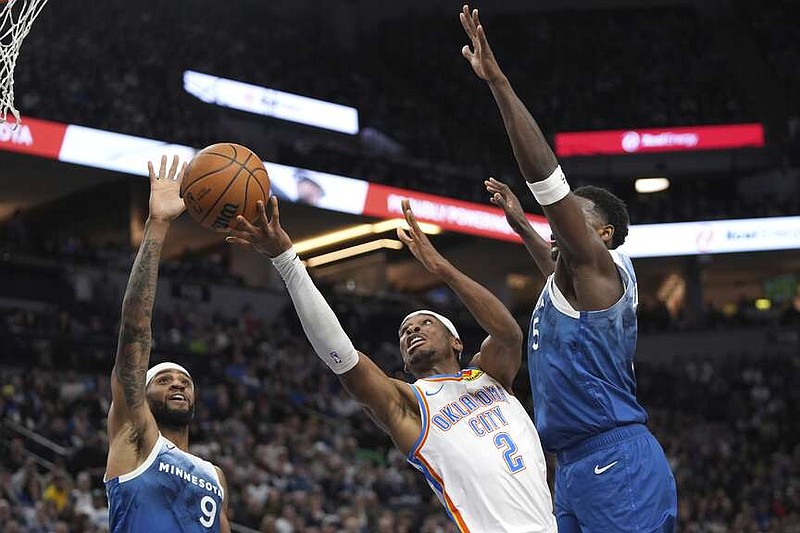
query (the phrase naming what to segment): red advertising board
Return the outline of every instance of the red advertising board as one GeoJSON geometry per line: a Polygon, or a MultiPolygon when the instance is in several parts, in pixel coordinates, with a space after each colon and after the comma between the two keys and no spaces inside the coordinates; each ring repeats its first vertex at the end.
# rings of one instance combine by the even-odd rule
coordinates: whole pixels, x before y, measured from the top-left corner
{"type": "Polygon", "coordinates": [[[37,119],[23,117],[21,123],[15,128],[10,124],[0,124],[0,150],[30,154],[52,159],[58,159],[66,130],[68,125],[37,119]]]}
{"type": "MultiPolygon", "coordinates": [[[[401,205],[402,199],[409,199],[418,220],[435,224],[445,229],[497,239],[520,243],[520,239],[509,226],[501,209],[489,206],[403,189],[370,183],[362,214],[382,218],[399,218],[403,216],[401,205]]],[[[536,230],[549,236],[549,227],[544,216],[526,215],[536,230]]]]}
{"type": "Polygon", "coordinates": [[[724,125],[628,130],[618,130],[559,133],[555,135],[555,150],[558,157],[626,154],[750,148],[764,147],[764,132],[762,124],[737,124],[735,125],[724,125]]]}

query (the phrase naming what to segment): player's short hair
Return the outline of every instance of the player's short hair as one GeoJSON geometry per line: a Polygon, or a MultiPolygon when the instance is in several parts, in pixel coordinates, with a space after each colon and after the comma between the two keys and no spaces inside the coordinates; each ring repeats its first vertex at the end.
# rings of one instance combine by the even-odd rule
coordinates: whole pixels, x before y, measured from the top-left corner
{"type": "Polygon", "coordinates": [[[625,202],[617,196],[606,189],[599,187],[589,185],[577,188],[572,192],[576,195],[588,199],[593,202],[596,211],[606,222],[614,227],[614,231],[610,248],[614,249],[623,244],[628,234],[630,221],[625,202]]]}

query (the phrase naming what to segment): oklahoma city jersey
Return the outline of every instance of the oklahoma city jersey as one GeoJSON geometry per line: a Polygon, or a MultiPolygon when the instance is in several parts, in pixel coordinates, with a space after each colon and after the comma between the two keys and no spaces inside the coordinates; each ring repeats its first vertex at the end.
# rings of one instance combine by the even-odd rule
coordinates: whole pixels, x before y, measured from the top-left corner
{"type": "Polygon", "coordinates": [[[636,401],[633,362],[637,336],[636,309],[638,302],[636,278],[630,258],[615,251],[610,251],[624,284],[624,294],[612,307],[599,311],[575,311],[555,284],[553,273],[549,276],[532,315],[528,343],[528,363],[534,403],[535,422],[545,450],[552,452],[562,451],[593,435],[627,424],[644,424],[647,419],[646,410],[636,401]]]}
{"type": "Polygon", "coordinates": [[[106,490],[109,503],[110,528],[112,532],[220,532],[219,518],[224,495],[215,467],[209,462],[181,450],[161,434],[145,462],[132,472],[106,481],[106,490]]]}
{"type": "Polygon", "coordinates": [[[535,427],[522,405],[494,379],[479,369],[471,368],[454,375],[433,376],[418,380],[411,386],[419,403],[422,419],[422,430],[419,438],[408,457],[409,462],[423,473],[432,488],[461,532],[524,533],[557,531],[550,494],[546,479],[546,464],[535,427]]]}

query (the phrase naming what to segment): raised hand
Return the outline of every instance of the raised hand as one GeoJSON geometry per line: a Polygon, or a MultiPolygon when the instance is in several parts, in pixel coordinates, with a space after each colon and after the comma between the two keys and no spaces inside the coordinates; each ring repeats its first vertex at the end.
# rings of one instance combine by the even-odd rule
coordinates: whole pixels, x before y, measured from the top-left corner
{"type": "Polygon", "coordinates": [[[292,247],[291,239],[280,224],[278,201],[276,196],[270,196],[269,201],[270,213],[268,218],[263,201],[258,201],[257,206],[259,216],[255,225],[246,220],[242,215],[237,216],[238,227],[226,238],[226,242],[249,247],[262,254],[271,257],[275,257],[292,247]]]}
{"type": "Polygon", "coordinates": [[[149,215],[151,219],[168,222],[178,217],[186,208],[183,200],[180,195],[180,187],[187,164],[183,163],[178,171],[179,161],[178,155],[174,156],[170,167],[167,172],[167,156],[163,155],[161,159],[158,176],[156,175],[152,162],[148,162],[151,191],[149,201],[149,215]]]}
{"type": "Polygon", "coordinates": [[[487,192],[491,193],[490,202],[495,205],[503,209],[507,220],[512,229],[518,233],[523,229],[528,229],[530,225],[522,209],[518,198],[506,184],[492,177],[484,181],[487,192]]]}
{"type": "Polygon", "coordinates": [[[435,249],[426,235],[420,228],[411,209],[409,200],[402,200],[402,206],[403,212],[410,229],[407,231],[402,228],[397,228],[397,234],[399,239],[405,244],[420,263],[430,272],[438,275],[441,271],[441,268],[448,264],[446,259],[435,249]]]}
{"type": "Polygon", "coordinates": [[[471,11],[468,5],[464,5],[459,16],[462,26],[469,37],[472,45],[472,51],[469,45],[465,45],[462,49],[462,55],[470,64],[478,77],[489,82],[497,81],[503,78],[503,74],[498,64],[490,47],[483,27],[480,22],[477,8],[471,11]]]}

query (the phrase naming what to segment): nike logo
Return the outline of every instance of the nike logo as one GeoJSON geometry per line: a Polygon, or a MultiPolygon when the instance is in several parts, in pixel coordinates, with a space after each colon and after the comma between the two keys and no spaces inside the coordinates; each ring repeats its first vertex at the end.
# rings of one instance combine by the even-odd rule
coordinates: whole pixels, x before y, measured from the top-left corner
{"type": "Polygon", "coordinates": [[[441,384],[439,388],[434,392],[425,391],[425,395],[428,396],[432,396],[438,394],[443,388],[444,384],[441,384]]]}
{"type": "Polygon", "coordinates": [[[596,465],[594,469],[594,473],[597,475],[601,474],[608,470],[618,463],[619,461],[617,460],[603,467],[596,465]]]}

